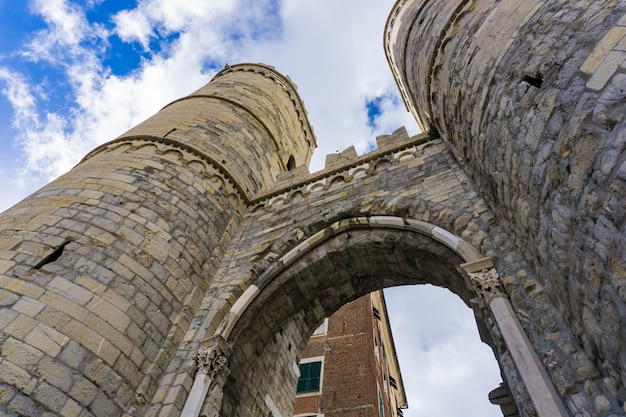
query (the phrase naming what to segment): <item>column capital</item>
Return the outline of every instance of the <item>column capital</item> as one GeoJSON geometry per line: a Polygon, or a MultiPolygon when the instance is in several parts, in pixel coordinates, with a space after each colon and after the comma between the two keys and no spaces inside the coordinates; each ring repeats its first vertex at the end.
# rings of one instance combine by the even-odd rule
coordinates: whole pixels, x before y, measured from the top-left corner
{"type": "Polygon", "coordinates": [[[197,362],[197,373],[205,374],[212,379],[215,379],[218,374],[224,369],[230,355],[232,348],[229,343],[225,341],[221,335],[216,335],[201,343],[201,347],[198,351],[196,360],[197,362]]]}
{"type": "Polygon", "coordinates": [[[466,272],[469,279],[468,287],[476,293],[483,304],[488,305],[494,297],[506,297],[498,274],[490,258],[484,258],[474,262],[462,264],[461,266],[466,272]]]}

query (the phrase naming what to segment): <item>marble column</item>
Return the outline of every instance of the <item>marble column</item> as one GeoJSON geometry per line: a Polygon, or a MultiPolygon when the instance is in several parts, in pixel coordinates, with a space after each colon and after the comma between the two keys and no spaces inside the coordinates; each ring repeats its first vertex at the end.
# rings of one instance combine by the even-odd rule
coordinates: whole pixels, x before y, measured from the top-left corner
{"type": "Polygon", "coordinates": [[[508,350],[525,385],[532,402],[539,417],[565,417],[569,415],[564,406],[562,401],[518,319],[507,296],[502,287],[497,271],[488,257],[478,261],[461,265],[468,275],[470,287],[479,298],[479,302],[491,310],[508,350]]]}
{"type": "Polygon", "coordinates": [[[181,414],[181,417],[198,417],[200,413],[210,387],[213,381],[221,374],[228,372],[226,365],[232,349],[230,345],[224,339],[221,335],[216,335],[207,341],[206,345],[198,350],[196,375],[188,397],[181,414]]]}

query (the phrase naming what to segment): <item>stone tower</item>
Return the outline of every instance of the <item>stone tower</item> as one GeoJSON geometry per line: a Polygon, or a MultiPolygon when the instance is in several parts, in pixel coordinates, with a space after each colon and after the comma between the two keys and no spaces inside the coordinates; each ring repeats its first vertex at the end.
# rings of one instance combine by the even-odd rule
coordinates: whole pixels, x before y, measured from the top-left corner
{"type": "MultiPolygon", "coordinates": [[[[561,320],[597,368],[576,364],[569,371],[555,371],[553,377],[562,395],[575,391],[580,374],[599,383],[579,380],[595,403],[595,412],[601,414],[612,407],[601,396],[607,393],[619,397],[618,404],[626,399],[626,318],[626,242],[624,217],[626,210],[626,4],[621,1],[584,2],[547,0],[515,1],[399,1],[389,17],[385,41],[387,56],[407,106],[425,128],[436,130],[474,183],[537,277],[536,283],[518,275],[503,281],[519,312],[530,315],[541,315],[541,307],[525,302],[526,294],[543,292],[556,310],[558,319],[547,318],[527,328],[537,347],[556,335],[556,320],[561,320]]],[[[568,347],[541,348],[547,367],[562,368],[568,347]]],[[[575,415],[579,397],[572,395],[567,402],[575,415]]]]}
{"type": "Polygon", "coordinates": [[[269,190],[283,172],[308,164],[316,141],[293,83],[269,67],[261,65],[239,65],[223,69],[207,86],[165,107],[155,116],[90,153],[73,170],[2,214],[0,271],[2,275],[2,318],[2,357],[0,373],[8,384],[4,393],[6,412],[18,415],[44,415],[47,410],[63,415],[80,415],[81,408],[100,416],[113,416],[139,409],[150,401],[200,305],[208,285],[239,226],[246,205],[257,193],[269,190]]]}
{"type": "Polygon", "coordinates": [[[325,170],[310,175],[306,168],[316,141],[293,83],[268,66],[243,64],[225,68],[207,86],[172,104],[131,131],[93,151],[73,170],[0,215],[0,412],[10,416],[289,416],[293,405],[298,359],[310,335],[323,319],[344,304],[374,290],[395,285],[430,283],[448,288],[473,307],[483,341],[491,346],[501,368],[505,386],[522,416],[609,416],[623,414],[626,397],[626,247],[625,243],[626,147],[626,5],[623,1],[527,0],[398,0],[385,28],[385,49],[404,100],[428,133],[409,138],[402,129],[377,139],[378,150],[358,157],[353,148],[328,157],[325,170]]]}

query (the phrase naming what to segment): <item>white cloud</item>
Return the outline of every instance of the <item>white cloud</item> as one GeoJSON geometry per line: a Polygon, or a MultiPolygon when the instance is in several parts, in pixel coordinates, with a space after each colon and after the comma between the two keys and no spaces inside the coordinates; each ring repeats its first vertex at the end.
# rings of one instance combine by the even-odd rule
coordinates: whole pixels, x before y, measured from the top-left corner
{"type": "MultiPolygon", "coordinates": [[[[38,166],[33,166],[39,162],[46,166],[44,172],[49,170],[48,166],[53,166],[57,169],[66,169],[68,165],[64,162],[74,159],[72,152],[77,150],[66,147],[62,139],[62,135],[66,122],[53,114],[49,114],[41,121],[37,109],[37,100],[32,90],[23,77],[4,68],[0,68],[0,81],[4,82],[5,87],[2,92],[10,102],[15,114],[13,126],[21,132],[18,143],[23,149],[26,159],[26,164],[23,171],[39,170],[38,166]]],[[[17,178],[23,183],[28,183],[27,178],[17,178]]]]}
{"type": "MultiPolygon", "coordinates": [[[[136,8],[122,11],[112,17],[115,24],[114,33],[127,42],[139,42],[146,50],[150,50],[150,41],[164,37],[174,33],[188,34],[196,41],[199,48],[206,44],[207,37],[203,36],[209,34],[208,40],[212,40],[214,44],[218,44],[217,39],[213,34],[220,33],[227,34],[229,28],[235,27],[239,31],[244,31],[246,26],[237,26],[237,21],[249,23],[246,16],[259,7],[238,7],[239,1],[233,0],[214,0],[210,1],[196,0],[189,0],[184,2],[168,0],[145,0],[139,2],[136,8]]],[[[198,54],[208,54],[211,50],[199,49],[198,54]]],[[[250,4],[265,4],[262,1],[250,4]]]]}
{"type": "Polygon", "coordinates": [[[17,113],[16,123],[22,127],[20,140],[27,159],[24,175],[50,179],[66,171],[91,148],[118,135],[175,98],[187,94],[208,81],[213,74],[207,67],[244,61],[268,63],[293,78],[308,109],[318,140],[319,148],[315,154],[311,170],[320,170],[325,155],[355,144],[361,154],[373,143],[376,135],[390,133],[401,125],[409,124],[411,134],[416,132],[414,123],[399,101],[386,100],[375,130],[367,126],[366,100],[376,96],[397,94],[382,49],[382,30],[391,1],[373,1],[367,5],[355,0],[284,1],[280,16],[273,1],[196,1],[150,0],[140,1],[136,8],[120,12],[112,18],[115,25],[109,34],[101,24],[89,24],[82,8],[62,0],[47,1],[37,0],[32,8],[47,21],[48,28],[37,33],[23,54],[32,59],[45,59],[62,67],[73,90],[74,101],[69,122],[64,124],[60,115],[53,113],[30,114],[26,121],[17,113]],[[180,34],[171,43],[142,61],[140,66],[126,76],[116,76],[103,66],[101,48],[106,47],[106,37],[116,34],[126,41],[136,41],[149,49],[150,41],[173,33],[180,34]]]}
{"type": "Polygon", "coordinates": [[[491,349],[480,341],[472,311],[455,295],[448,291],[437,287],[421,285],[386,289],[385,296],[402,373],[402,377],[408,397],[409,409],[404,412],[404,417],[432,416],[445,417],[455,417],[463,415],[501,416],[500,408],[488,402],[488,393],[499,385],[501,379],[497,363],[491,349]]]}
{"type": "Polygon", "coordinates": [[[21,51],[22,55],[35,62],[42,60],[57,64],[64,65],[66,59],[80,57],[84,60],[86,55],[93,58],[94,51],[86,48],[81,44],[88,40],[93,48],[97,41],[107,37],[107,31],[100,24],[92,25],[86,19],[84,10],[77,5],[64,0],[34,0],[30,5],[32,12],[41,16],[48,27],[37,32],[28,44],[25,50],[21,51]]]}
{"type": "MultiPolygon", "coordinates": [[[[201,70],[202,60],[197,52],[192,52],[187,48],[180,48],[177,55],[170,58],[157,55],[150,61],[144,61],[142,66],[126,77],[118,77],[102,66],[99,42],[81,42],[87,39],[96,40],[105,38],[105,32],[99,24],[90,25],[85,18],[85,11],[76,6],[60,0],[54,2],[38,1],[33,4],[33,10],[42,16],[48,25],[47,29],[39,31],[23,52],[23,56],[33,61],[46,60],[52,65],[60,67],[73,91],[69,92],[74,100],[64,105],[70,107],[69,117],[43,110],[36,98],[38,89],[29,87],[25,77],[5,71],[3,79],[7,85],[5,95],[11,103],[14,111],[14,124],[19,132],[18,143],[21,147],[26,161],[21,170],[22,182],[44,183],[65,172],[92,148],[116,136],[156,111],[169,101],[196,88],[207,80],[201,70]]],[[[185,46],[185,37],[179,43],[185,46]]]]}
{"type": "Polygon", "coordinates": [[[253,62],[262,61],[275,66],[280,71],[290,76],[298,86],[299,92],[305,103],[318,140],[319,147],[314,156],[312,170],[322,169],[325,155],[355,145],[359,153],[364,152],[377,135],[389,133],[407,123],[410,133],[417,133],[416,125],[406,112],[402,103],[385,109],[393,114],[381,116],[380,130],[374,131],[367,126],[367,111],[365,107],[367,100],[381,95],[397,93],[384,53],[382,44],[384,25],[393,1],[321,0],[286,0],[282,7],[283,29],[281,38],[248,45],[241,54],[253,62]],[[390,128],[391,123],[398,124],[390,128]]]}
{"type": "Polygon", "coordinates": [[[16,123],[15,127],[19,129],[21,127],[20,123],[26,120],[30,120],[36,118],[36,100],[32,93],[29,85],[25,79],[19,74],[11,71],[5,68],[0,67],[0,81],[3,81],[5,86],[2,90],[2,94],[8,99],[12,106],[15,114],[14,123],[16,123]]]}
{"type": "Polygon", "coordinates": [[[153,33],[153,28],[147,15],[141,13],[135,9],[136,10],[124,10],[116,14],[113,18],[115,25],[114,33],[118,35],[122,41],[130,43],[133,42],[138,42],[143,46],[144,50],[148,50],[150,39],[153,33]]]}

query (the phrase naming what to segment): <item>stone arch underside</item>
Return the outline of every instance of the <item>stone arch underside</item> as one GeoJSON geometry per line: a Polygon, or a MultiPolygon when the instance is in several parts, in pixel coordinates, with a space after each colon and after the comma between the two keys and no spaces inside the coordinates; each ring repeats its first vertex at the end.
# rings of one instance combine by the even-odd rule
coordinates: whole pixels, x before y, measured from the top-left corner
{"type": "MultiPolygon", "coordinates": [[[[241,302],[255,297],[253,287],[263,288],[275,267],[290,258],[315,236],[330,232],[336,225],[355,219],[394,219],[392,228],[404,228],[409,219],[419,219],[440,235],[439,243],[465,242],[463,247],[475,252],[476,259],[485,255],[491,258],[513,307],[514,312],[540,361],[546,361],[548,371],[563,398],[573,398],[583,391],[583,382],[597,372],[552,304],[553,296],[550,288],[544,288],[521,252],[496,220],[488,206],[439,140],[424,141],[420,136],[401,148],[383,151],[374,158],[366,158],[344,168],[334,168],[300,184],[290,177],[286,179],[288,185],[278,185],[275,192],[254,202],[242,218],[243,227],[236,234],[226,252],[226,257],[210,286],[192,324],[192,328],[197,330],[191,341],[180,348],[188,353],[184,362],[191,364],[198,346],[204,350],[211,336],[219,333],[224,323],[222,319],[235,309],[240,313],[246,309],[241,302]]],[[[534,409],[513,360],[503,344],[494,346],[498,359],[517,402],[534,409]]],[[[240,372],[240,377],[230,376],[230,403],[235,405],[238,394],[249,405],[249,398],[256,398],[256,408],[241,411],[239,415],[253,414],[268,407],[262,394],[253,385],[232,386],[246,374],[240,372]]],[[[294,380],[295,343],[289,350],[289,338],[294,331],[302,331],[288,326],[275,334],[274,350],[281,346],[293,355],[291,359],[282,351],[282,369],[286,370],[278,381],[294,380]]],[[[221,389],[215,390],[215,383],[205,403],[205,411],[200,414],[213,416],[221,410],[221,389]]],[[[245,378],[254,379],[260,372],[264,379],[268,371],[259,371],[249,366],[250,372],[245,378]]],[[[220,415],[227,416],[236,415],[234,409],[226,407],[220,415]]],[[[256,353],[252,345],[245,345],[246,353],[251,357],[256,353]]],[[[254,339],[260,329],[251,328],[249,336],[254,339]]],[[[182,375],[181,369],[171,366],[171,372],[182,375]]],[[[273,359],[270,372],[280,365],[273,359]]],[[[263,352],[270,352],[271,344],[265,344],[263,352]]],[[[487,323],[496,332],[496,325],[487,323]]],[[[266,354],[274,358],[279,354],[266,354]]]]}
{"type": "MultiPolygon", "coordinates": [[[[295,382],[298,378],[293,367],[312,332],[324,317],[328,317],[343,305],[372,291],[398,285],[431,284],[446,288],[458,295],[468,305],[475,296],[466,284],[461,265],[466,261],[449,247],[427,235],[384,227],[348,229],[323,242],[303,255],[264,284],[262,275],[257,283],[265,286],[244,312],[228,339],[234,348],[229,363],[230,375],[224,388],[222,416],[247,415],[262,415],[268,411],[268,396],[284,415],[290,415],[289,406],[295,395],[295,382]],[[254,405],[241,398],[252,394],[258,399],[254,405]]],[[[491,345],[491,336],[481,318],[477,318],[482,340],[491,345]]]]}
{"type": "MultiPolygon", "coordinates": [[[[243,294],[256,285],[266,285],[262,277],[285,256],[289,257],[306,241],[319,233],[327,233],[336,224],[358,218],[395,218],[397,227],[410,219],[420,219],[451,241],[457,239],[475,252],[475,260],[485,255],[492,259],[523,328],[540,358],[550,356],[550,376],[562,390],[561,395],[582,390],[581,382],[587,377],[581,369],[596,369],[580,352],[580,348],[550,301],[551,293],[542,287],[521,253],[495,219],[492,212],[439,140],[423,143],[419,137],[416,142],[405,145],[400,150],[382,151],[380,157],[341,169],[333,169],[325,176],[319,175],[316,180],[287,188],[277,187],[280,191],[256,202],[242,218],[244,226],[233,239],[224,264],[212,283],[202,308],[196,313],[197,323],[204,322],[192,342],[184,348],[191,353],[218,330],[225,314],[244,298],[243,294]],[[574,355],[578,370],[566,365],[574,355]],[[212,298],[217,293],[230,294],[228,298],[212,298]],[[566,374],[558,369],[568,369],[566,374]]],[[[503,344],[499,343],[495,348],[498,360],[519,406],[520,402],[531,411],[525,415],[533,416],[532,405],[513,360],[503,344]]],[[[257,408],[241,411],[240,416],[268,409],[264,396],[249,385],[233,388],[221,416],[237,415],[234,409],[228,409],[228,401],[235,405],[237,396],[257,399],[257,408]]],[[[277,380],[288,381],[294,379],[293,363],[296,359],[294,343],[290,350],[288,340],[284,346],[292,356],[291,360],[284,351],[282,369],[288,370],[277,380]]],[[[205,409],[219,413],[221,408],[209,403],[221,403],[221,390],[210,392],[205,409]]],[[[276,340],[288,338],[294,329],[285,327],[282,334],[274,333],[276,340]]],[[[251,366],[248,378],[254,379],[258,373],[251,366]]],[[[251,346],[245,346],[247,356],[255,353],[251,346]]],[[[496,324],[486,324],[497,333],[496,324]]],[[[283,397],[291,400],[294,396],[283,393],[283,397]]],[[[279,365],[273,360],[271,371],[279,365]]],[[[256,327],[249,337],[255,338],[256,327]]],[[[272,342],[277,350],[282,345],[272,342]]],[[[234,374],[229,381],[238,381],[234,374]]],[[[269,344],[263,352],[270,352],[269,344]]]]}

